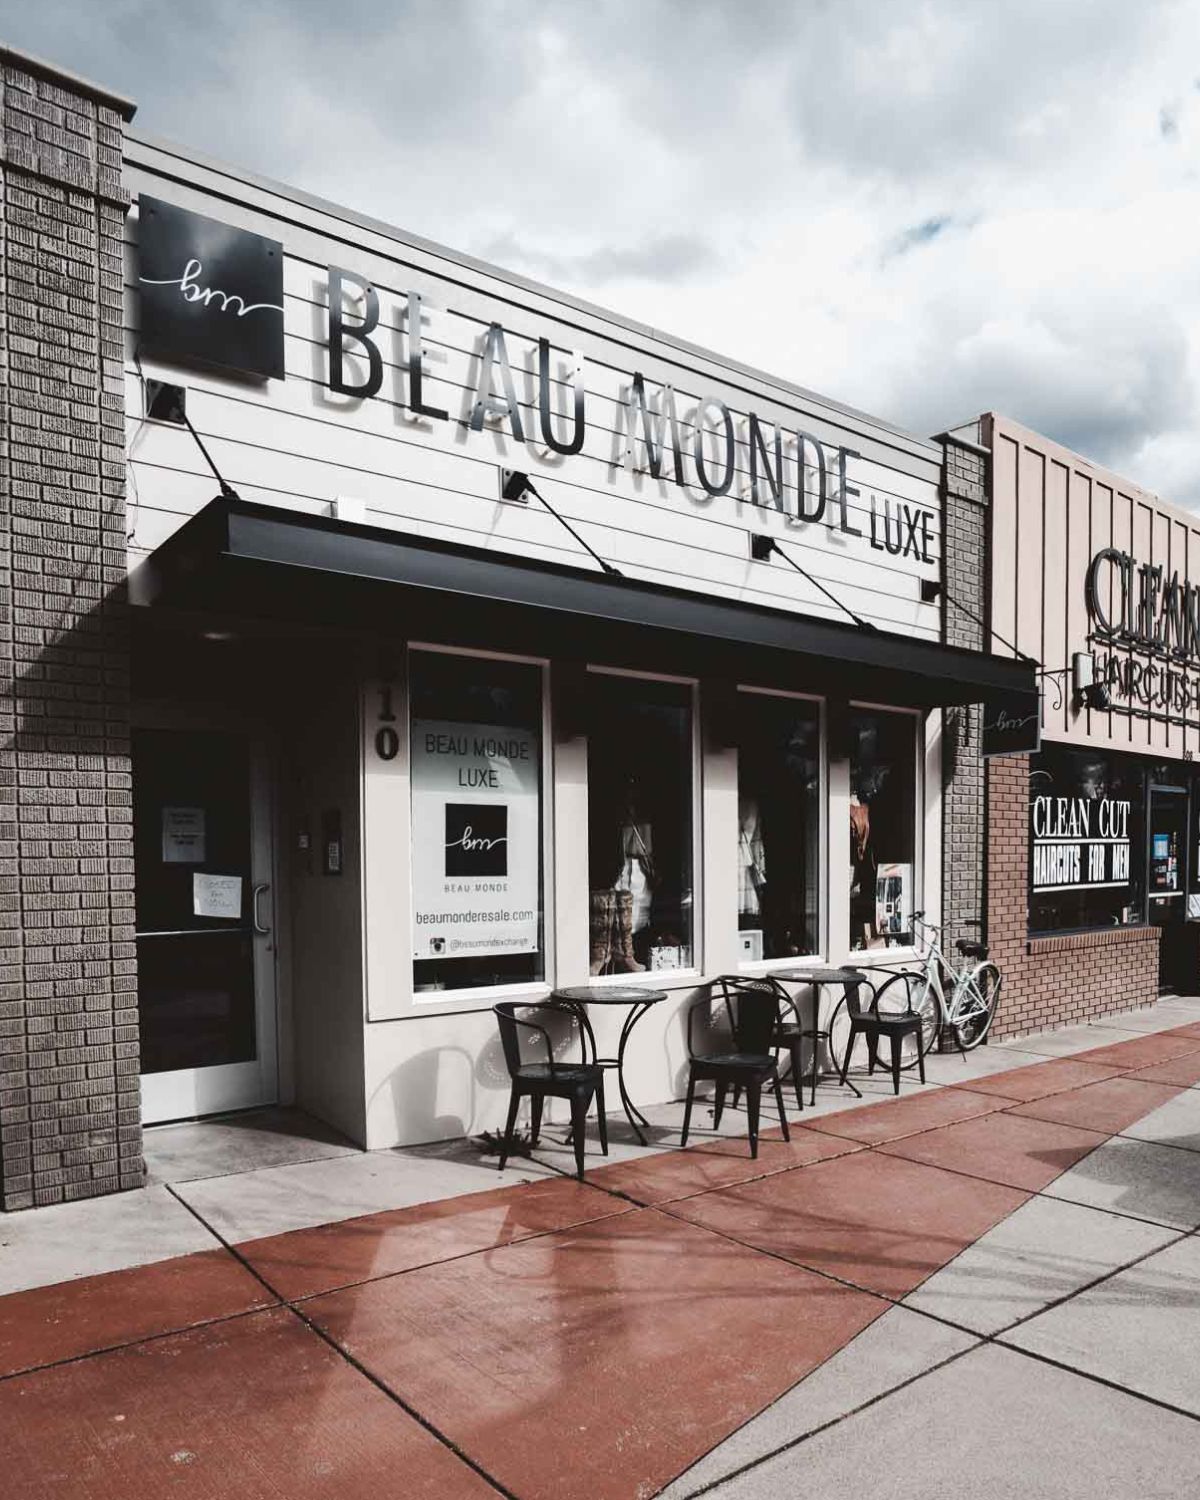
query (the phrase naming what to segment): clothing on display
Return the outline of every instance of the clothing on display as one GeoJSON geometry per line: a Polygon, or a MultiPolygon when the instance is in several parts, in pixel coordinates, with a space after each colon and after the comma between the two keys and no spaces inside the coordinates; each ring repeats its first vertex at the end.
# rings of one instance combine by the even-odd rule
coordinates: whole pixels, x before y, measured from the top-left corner
{"type": "Polygon", "coordinates": [[[850,800],[851,918],[853,946],[868,947],[876,944],[875,913],[876,860],[871,846],[870,807],[853,793],[850,800]]]}
{"type": "Polygon", "coordinates": [[[622,866],[615,887],[618,891],[630,893],[632,903],[632,929],[635,934],[650,924],[654,873],[652,854],[652,834],[650,824],[633,821],[632,814],[621,830],[622,866]]]}
{"type": "Polygon", "coordinates": [[[755,800],[746,799],[741,802],[739,812],[739,914],[756,917],[761,916],[764,889],[766,884],[766,855],[759,804],[755,800]]]}

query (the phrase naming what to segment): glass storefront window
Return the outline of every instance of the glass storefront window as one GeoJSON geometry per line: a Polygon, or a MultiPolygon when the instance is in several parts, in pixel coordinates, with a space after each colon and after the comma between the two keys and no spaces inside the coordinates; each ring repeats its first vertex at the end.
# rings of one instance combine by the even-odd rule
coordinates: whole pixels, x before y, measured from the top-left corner
{"type": "Polygon", "coordinates": [[[411,848],[414,984],[416,991],[453,990],[542,980],[544,973],[542,782],[542,670],[536,665],[415,650],[410,657],[411,848]]]}
{"type": "MultiPolygon", "coordinates": [[[[1145,770],[1140,762],[1116,755],[1049,744],[1030,759],[1030,830],[1029,931],[1038,933],[1141,924],[1146,916],[1145,770]]],[[[1183,819],[1187,798],[1180,794],[1164,804],[1164,818],[1150,846],[1152,879],[1182,909],[1183,819]]]]}
{"type": "Polygon", "coordinates": [[[647,971],[691,968],[693,961],[693,826],[692,691],[689,685],[592,672],[588,678],[590,721],[588,744],[589,926],[589,968],[592,975],[625,975],[647,971]]]}
{"type": "Polygon", "coordinates": [[[852,950],[911,945],[913,941],[912,914],[915,897],[917,805],[916,720],[911,714],[854,708],[849,713],[850,755],[850,945],[852,950]]]}
{"type": "Polygon", "coordinates": [[[738,695],[738,919],[742,962],[816,954],[820,948],[819,926],[820,714],[816,703],[744,691],[738,695]]]}

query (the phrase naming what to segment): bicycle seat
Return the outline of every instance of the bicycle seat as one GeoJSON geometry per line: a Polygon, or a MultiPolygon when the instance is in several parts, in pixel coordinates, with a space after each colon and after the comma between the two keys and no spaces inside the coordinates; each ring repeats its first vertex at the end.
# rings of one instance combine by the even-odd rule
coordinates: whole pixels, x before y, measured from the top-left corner
{"type": "Polygon", "coordinates": [[[972,943],[959,939],[956,943],[957,950],[966,958],[985,959],[988,955],[988,947],[982,943],[972,943]]]}

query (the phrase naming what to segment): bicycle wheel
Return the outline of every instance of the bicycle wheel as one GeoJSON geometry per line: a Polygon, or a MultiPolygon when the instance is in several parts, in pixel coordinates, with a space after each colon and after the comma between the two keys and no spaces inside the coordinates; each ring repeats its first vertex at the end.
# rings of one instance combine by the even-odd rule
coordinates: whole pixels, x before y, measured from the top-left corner
{"type": "MultiPolygon", "coordinates": [[[[843,995],[839,1000],[828,1022],[829,1035],[828,1050],[831,1063],[839,1073],[845,1060],[850,1038],[851,1024],[847,1003],[843,995]]],[[[866,1038],[861,1032],[855,1039],[847,1071],[866,1071],[869,1064],[869,1050],[866,1038]]]]}
{"type": "MultiPolygon", "coordinates": [[[[833,1066],[840,1071],[845,1056],[850,1034],[850,1019],[844,995],[838,1001],[828,1021],[829,1036],[828,1043],[829,1059],[833,1066]]],[[[860,1048],[856,1038],[855,1052],[857,1057],[860,1048]]]]}
{"type": "Polygon", "coordinates": [[[920,1033],[912,1033],[903,1038],[901,1056],[901,1069],[907,1070],[916,1066],[920,1056],[929,1051],[936,1041],[939,1027],[939,1011],[936,995],[924,971],[902,971],[895,974],[884,983],[877,992],[875,1004],[880,1013],[915,1011],[922,1017],[920,1033]]]}
{"type": "Polygon", "coordinates": [[[1002,980],[1000,972],[994,963],[984,962],[972,971],[956,992],[952,1005],[951,1022],[960,1048],[964,1051],[971,1050],[982,1042],[988,1033],[997,1009],[1002,980]]]}

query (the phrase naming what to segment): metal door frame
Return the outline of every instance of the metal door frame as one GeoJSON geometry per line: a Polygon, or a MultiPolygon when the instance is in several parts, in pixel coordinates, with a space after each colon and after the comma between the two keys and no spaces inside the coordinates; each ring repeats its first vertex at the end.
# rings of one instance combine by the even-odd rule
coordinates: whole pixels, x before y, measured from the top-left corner
{"type": "Polygon", "coordinates": [[[271,738],[261,723],[244,718],[224,704],[135,703],[131,715],[132,728],[184,733],[191,729],[246,735],[249,751],[251,842],[251,879],[250,922],[254,930],[253,957],[255,1005],[256,1057],[250,1061],[140,1075],[142,1123],[148,1125],[277,1103],[280,1092],[279,1060],[278,895],[275,792],[271,738]]]}
{"type": "MultiPolygon", "coordinates": [[[[1153,782],[1148,780],[1146,794],[1145,849],[1147,920],[1149,916],[1152,893],[1150,889],[1150,871],[1153,833],[1152,829],[1154,800],[1156,793],[1183,798],[1183,825],[1181,843],[1179,877],[1180,885],[1179,898],[1182,902],[1181,911],[1186,917],[1186,899],[1190,881],[1190,792],[1186,785],[1153,782]]],[[[1167,896],[1166,900],[1175,899],[1167,896]]]]}

